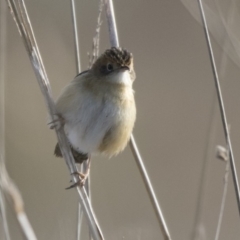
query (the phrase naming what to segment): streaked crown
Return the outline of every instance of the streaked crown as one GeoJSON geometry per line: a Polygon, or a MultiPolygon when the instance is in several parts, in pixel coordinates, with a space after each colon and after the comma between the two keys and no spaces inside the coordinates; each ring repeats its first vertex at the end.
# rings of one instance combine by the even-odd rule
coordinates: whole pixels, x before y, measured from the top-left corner
{"type": "Polygon", "coordinates": [[[103,55],[105,58],[118,64],[121,66],[129,66],[131,63],[133,57],[131,53],[124,49],[120,48],[112,47],[111,49],[107,49],[103,54],[103,55]]]}
{"type": "Polygon", "coordinates": [[[100,56],[93,65],[93,68],[97,68],[100,65],[111,63],[112,63],[115,65],[120,67],[123,66],[131,67],[133,60],[133,58],[132,53],[131,53],[124,49],[115,47],[110,48],[112,49],[108,49],[101,55],[100,56]]]}
{"type": "Polygon", "coordinates": [[[92,73],[95,74],[96,77],[105,79],[105,77],[111,77],[116,74],[118,75],[122,73],[124,71],[128,71],[132,80],[132,82],[135,78],[135,73],[133,67],[133,55],[125,49],[114,47],[110,48],[112,49],[108,49],[96,60],[91,69],[92,73]]]}

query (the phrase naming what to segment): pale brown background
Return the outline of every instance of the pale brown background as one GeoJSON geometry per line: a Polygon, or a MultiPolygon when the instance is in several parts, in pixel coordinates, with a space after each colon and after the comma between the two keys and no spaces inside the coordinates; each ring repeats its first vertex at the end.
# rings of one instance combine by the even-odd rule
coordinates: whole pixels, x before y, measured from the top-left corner
{"type": "MultiPolygon", "coordinates": [[[[134,84],[138,114],[134,134],[152,181],[172,236],[172,240],[186,240],[191,238],[198,195],[201,171],[205,154],[215,95],[214,83],[203,30],[179,0],[153,0],[149,1],[137,0],[115,0],[115,7],[120,44],[134,53],[137,78],[134,84]]],[[[70,177],[64,161],[53,156],[53,150],[56,143],[55,132],[48,130],[46,108],[30,63],[21,39],[11,16],[7,12],[7,36],[5,89],[6,99],[6,159],[9,172],[21,191],[24,199],[27,213],[39,240],[75,240],[78,196],[74,190],[65,191],[65,187],[69,186],[70,177]]],[[[143,183],[128,146],[123,153],[110,160],[103,157],[95,157],[92,162],[91,173],[91,189],[93,206],[106,240],[152,240],[163,239],[143,183]]],[[[61,90],[76,74],[70,8],[70,1],[49,0],[33,1],[27,0],[26,4],[52,87],[55,99],[61,90]]],[[[211,159],[204,217],[206,239],[213,239],[216,229],[223,187],[225,164],[215,159],[215,145],[225,143],[219,113],[217,108],[216,132],[210,146],[211,159]]],[[[239,106],[240,94],[239,69],[231,60],[227,60],[223,91],[231,133],[237,168],[240,174],[240,126],[240,110],[239,106]]],[[[78,0],[77,5],[82,69],[86,69],[88,63],[87,52],[91,52],[93,34],[94,36],[98,9],[98,1],[78,0]]],[[[240,225],[231,175],[220,240],[238,240],[240,235],[240,225]]],[[[9,210],[8,214],[12,239],[22,240],[13,212],[9,210]]],[[[105,18],[103,20],[100,48],[101,52],[110,46],[105,18]]],[[[218,68],[222,57],[222,49],[213,41],[218,68]]]]}

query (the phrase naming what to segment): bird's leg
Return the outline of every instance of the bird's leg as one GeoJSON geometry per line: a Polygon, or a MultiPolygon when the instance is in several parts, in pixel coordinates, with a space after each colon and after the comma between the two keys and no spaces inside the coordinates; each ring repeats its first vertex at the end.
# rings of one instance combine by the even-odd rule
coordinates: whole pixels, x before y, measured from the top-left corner
{"type": "Polygon", "coordinates": [[[78,176],[79,178],[79,180],[75,183],[70,186],[71,187],[69,187],[65,189],[70,189],[75,187],[79,185],[81,187],[83,187],[87,178],[88,178],[90,171],[90,169],[91,157],[89,156],[86,169],[84,173],[79,172],[79,171],[72,173],[73,174],[78,176]]]}
{"type": "Polygon", "coordinates": [[[63,117],[59,114],[55,114],[53,115],[53,119],[52,121],[48,123],[50,129],[57,129],[59,130],[65,123],[65,121],[63,117]]]}

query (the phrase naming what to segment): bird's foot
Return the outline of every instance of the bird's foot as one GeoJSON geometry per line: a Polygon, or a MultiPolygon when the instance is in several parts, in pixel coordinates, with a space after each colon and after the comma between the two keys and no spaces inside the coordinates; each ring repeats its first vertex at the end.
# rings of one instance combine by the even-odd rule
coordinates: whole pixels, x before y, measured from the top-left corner
{"type": "Polygon", "coordinates": [[[48,123],[50,129],[55,129],[59,130],[65,123],[65,121],[63,117],[59,114],[55,114],[53,115],[53,119],[52,121],[48,123]]]}
{"type": "Polygon", "coordinates": [[[89,175],[89,169],[86,173],[82,173],[77,171],[77,172],[72,173],[72,175],[76,175],[79,179],[78,181],[66,188],[67,190],[78,186],[83,187],[89,175]]]}
{"type": "Polygon", "coordinates": [[[90,169],[91,157],[89,157],[85,170],[85,171],[86,172],[82,173],[78,171],[71,174],[74,175],[78,177],[79,179],[79,180],[67,188],[65,189],[70,189],[78,186],[83,187],[89,175],[90,171],[90,169]]]}

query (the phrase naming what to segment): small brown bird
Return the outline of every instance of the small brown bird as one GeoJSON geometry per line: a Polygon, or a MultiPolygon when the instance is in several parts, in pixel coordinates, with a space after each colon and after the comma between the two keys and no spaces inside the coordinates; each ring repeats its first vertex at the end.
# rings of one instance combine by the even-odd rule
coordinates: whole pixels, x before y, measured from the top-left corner
{"type": "MultiPolygon", "coordinates": [[[[89,154],[102,153],[110,157],[117,154],[123,150],[129,141],[133,128],[136,117],[136,111],[134,97],[134,92],[132,88],[133,81],[135,80],[135,74],[133,66],[133,58],[131,53],[123,49],[114,47],[107,50],[97,59],[92,68],[77,75],[73,81],[64,88],[56,103],[57,113],[64,119],[64,129],[71,146],[73,155],[77,163],[81,163],[89,158],[89,154]]],[[[55,156],[62,157],[61,151],[57,143],[55,150],[55,156]]]]}

